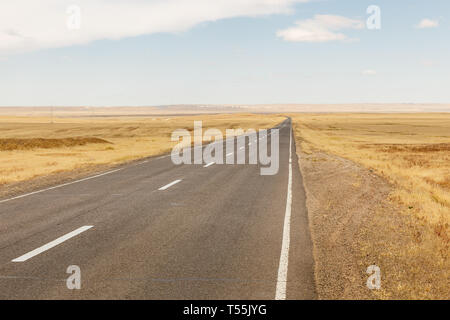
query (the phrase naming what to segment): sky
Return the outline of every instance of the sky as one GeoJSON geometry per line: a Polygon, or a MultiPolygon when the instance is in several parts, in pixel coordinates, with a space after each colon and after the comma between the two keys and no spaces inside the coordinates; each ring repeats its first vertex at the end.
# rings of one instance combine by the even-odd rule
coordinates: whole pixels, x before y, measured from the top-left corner
{"type": "Polygon", "coordinates": [[[377,103],[450,103],[450,0],[163,0],[16,0],[0,2],[0,106],[149,106],[178,104],[377,103]],[[370,6],[379,7],[379,16],[376,10],[367,12],[370,6]]]}

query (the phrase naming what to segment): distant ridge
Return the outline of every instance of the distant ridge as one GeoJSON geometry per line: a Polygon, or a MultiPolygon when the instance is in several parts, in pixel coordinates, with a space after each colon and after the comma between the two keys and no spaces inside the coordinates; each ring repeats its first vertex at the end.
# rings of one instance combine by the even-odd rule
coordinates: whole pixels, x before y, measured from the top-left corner
{"type": "Polygon", "coordinates": [[[180,115],[215,113],[294,113],[298,112],[309,113],[334,113],[338,112],[357,113],[393,113],[442,112],[446,113],[450,112],[450,104],[406,104],[288,104],[238,105],[224,104],[220,105],[206,104],[183,104],[175,105],[115,107],[106,106],[102,107],[77,106],[31,107],[27,106],[23,107],[0,107],[0,115],[9,116],[47,116],[64,117],[77,116],[81,117],[104,116],[137,116],[180,115]]]}

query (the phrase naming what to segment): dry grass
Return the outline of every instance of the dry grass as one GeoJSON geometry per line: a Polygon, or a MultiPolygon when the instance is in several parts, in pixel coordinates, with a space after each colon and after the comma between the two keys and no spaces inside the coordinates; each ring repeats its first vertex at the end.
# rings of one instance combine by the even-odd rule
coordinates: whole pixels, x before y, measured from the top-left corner
{"type": "Polygon", "coordinates": [[[104,118],[55,118],[51,124],[51,118],[41,117],[12,117],[8,116],[0,117],[0,185],[17,182],[64,171],[68,171],[85,167],[106,164],[117,164],[145,157],[169,152],[176,143],[170,141],[172,132],[177,129],[182,128],[192,131],[195,120],[203,120],[203,130],[210,128],[218,128],[224,133],[227,128],[259,129],[272,127],[286,118],[281,116],[267,115],[234,114],[232,115],[212,115],[173,117],[126,117],[104,118]]]}
{"type": "Polygon", "coordinates": [[[450,234],[450,114],[306,114],[293,116],[296,138],[305,153],[312,154],[319,150],[348,159],[360,164],[389,181],[395,187],[388,197],[391,203],[399,208],[398,215],[404,215],[411,219],[407,226],[402,226],[405,230],[396,230],[389,225],[392,217],[380,215],[373,217],[371,224],[365,231],[369,237],[382,237],[381,242],[369,241],[361,248],[361,255],[375,257],[385,265],[392,281],[388,290],[380,291],[380,297],[421,298],[449,298],[450,278],[449,246],[450,234]],[[403,232],[403,238],[399,239],[399,232],[403,232]]]}
{"type": "Polygon", "coordinates": [[[34,138],[20,139],[14,138],[4,139],[0,139],[0,151],[25,150],[40,149],[38,148],[47,149],[67,147],[83,146],[89,144],[106,144],[111,142],[98,138],[94,138],[90,137],[84,138],[79,137],[77,138],[64,138],[54,139],[34,138]]]}

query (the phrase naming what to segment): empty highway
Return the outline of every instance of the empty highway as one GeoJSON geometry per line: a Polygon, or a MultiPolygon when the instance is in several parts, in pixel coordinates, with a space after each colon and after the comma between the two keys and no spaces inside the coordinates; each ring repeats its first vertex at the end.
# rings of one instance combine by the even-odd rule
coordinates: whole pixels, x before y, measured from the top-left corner
{"type": "MultiPolygon", "coordinates": [[[[11,198],[0,199],[0,299],[315,299],[312,248],[309,231],[304,189],[291,132],[291,124],[289,119],[280,125],[280,154],[278,175],[260,176],[260,165],[220,165],[212,162],[195,165],[174,165],[169,156],[148,158],[79,180],[11,198]],[[72,265],[79,266],[81,271],[81,290],[69,290],[66,285],[67,268],[72,265]]],[[[223,157],[236,156],[236,151],[223,157]]]]}

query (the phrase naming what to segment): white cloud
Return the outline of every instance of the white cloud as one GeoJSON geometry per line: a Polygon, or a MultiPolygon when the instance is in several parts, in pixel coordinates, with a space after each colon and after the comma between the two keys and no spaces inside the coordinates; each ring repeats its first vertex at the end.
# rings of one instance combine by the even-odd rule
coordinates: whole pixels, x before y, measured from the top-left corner
{"type": "Polygon", "coordinates": [[[429,28],[435,28],[439,26],[439,22],[438,20],[424,19],[415,27],[420,29],[429,28]]]}
{"type": "Polygon", "coordinates": [[[362,75],[369,76],[373,76],[377,74],[377,71],[376,70],[368,69],[367,70],[363,70],[362,73],[362,75]]]}
{"type": "Polygon", "coordinates": [[[182,32],[200,23],[235,17],[256,16],[274,14],[285,14],[291,12],[294,3],[306,2],[310,0],[162,0],[82,0],[73,1],[53,0],[14,0],[14,1],[0,1],[0,54],[27,51],[45,48],[61,47],[88,43],[92,41],[103,39],[117,39],[148,34],[166,32],[182,32]],[[68,15],[66,11],[69,5],[77,4],[81,9],[81,28],[77,30],[68,30],[67,25],[68,15]]]}
{"type": "Polygon", "coordinates": [[[346,17],[334,15],[315,15],[313,19],[309,19],[295,22],[296,26],[286,29],[278,31],[277,36],[282,38],[286,41],[295,42],[317,42],[340,41],[350,41],[356,39],[351,39],[345,34],[338,32],[339,30],[348,29],[364,29],[364,21],[351,19],[346,17]]]}

